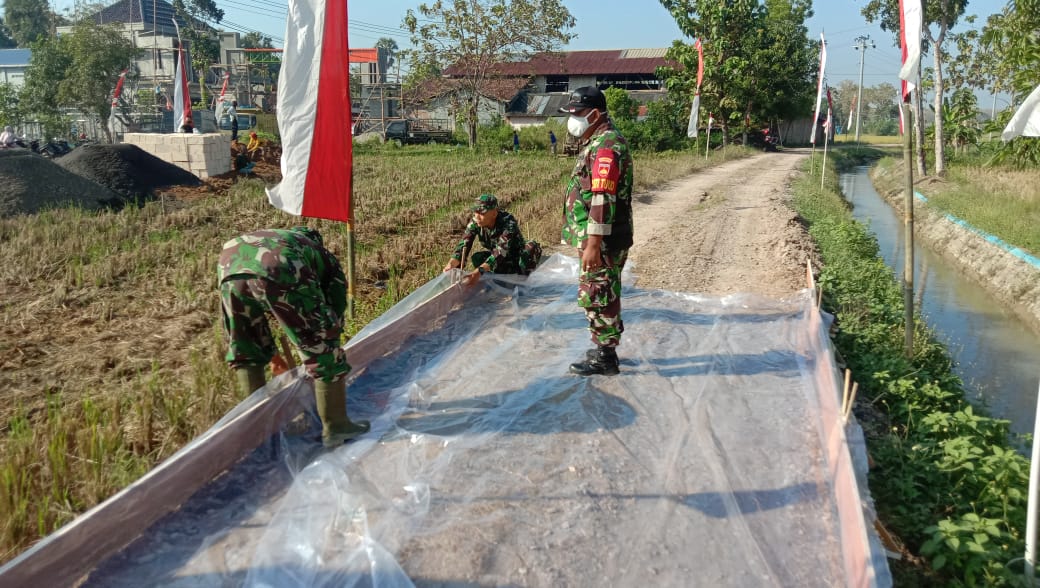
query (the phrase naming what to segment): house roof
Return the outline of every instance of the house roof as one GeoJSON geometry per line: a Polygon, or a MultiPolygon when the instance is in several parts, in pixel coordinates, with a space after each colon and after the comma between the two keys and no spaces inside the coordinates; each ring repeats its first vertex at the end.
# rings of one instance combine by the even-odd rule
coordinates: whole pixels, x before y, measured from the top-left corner
{"type": "MultiPolygon", "coordinates": [[[[494,74],[506,76],[569,75],[655,74],[657,67],[670,64],[664,57],[668,49],[628,49],[585,51],[570,51],[555,53],[540,53],[527,60],[497,64],[494,69],[494,74]]],[[[446,69],[445,73],[450,76],[458,72],[454,66],[446,69]]]]}
{"type": "MultiPolygon", "coordinates": [[[[403,98],[407,104],[420,104],[458,89],[461,85],[461,80],[442,77],[427,80],[406,92],[403,98]]],[[[523,88],[527,85],[529,80],[524,77],[513,77],[488,80],[485,89],[484,96],[503,102],[509,102],[523,88]]]]}
{"type": "Polygon", "coordinates": [[[0,50],[0,67],[28,66],[31,58],[31,49],[18,48],[16,49],[4,49],[0,50]]]}
{"type": "Polygon", "coordinates": [[[175,17],[179,27],[187,27],[188,23],[180,16],[176,14],[172,5],[165,0],[120,0],[102,9],[95,16],[95,22],[99,24],[120,23],[139,23],[150,26],[155,23],[156,27],[170,27],[175,17]]]}

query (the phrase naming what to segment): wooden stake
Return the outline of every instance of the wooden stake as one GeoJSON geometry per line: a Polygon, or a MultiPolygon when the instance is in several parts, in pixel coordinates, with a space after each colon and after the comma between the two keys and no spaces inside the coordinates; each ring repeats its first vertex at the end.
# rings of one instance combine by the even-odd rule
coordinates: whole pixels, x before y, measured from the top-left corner
{"type": "Polygon", "coordinates": [[[841,410],[841,414],[844,415],[846,411],[846,409],[849,399],[850,388],[851,370],[846,368],[845,372],[841,410]]]}
{"type": "Polygon", "coordinates": [[[858,389],[858,382],[853,382],[851,393],[849,397],[848,403],[843,415],[844,420],[848,421],[848,418],[852,411],[858,389]]]}

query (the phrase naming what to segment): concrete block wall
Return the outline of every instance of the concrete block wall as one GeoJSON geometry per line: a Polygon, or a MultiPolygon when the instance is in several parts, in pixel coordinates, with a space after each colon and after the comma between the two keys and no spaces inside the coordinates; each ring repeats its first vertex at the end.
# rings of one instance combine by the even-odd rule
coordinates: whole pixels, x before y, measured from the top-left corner
{"type": "Polygon", "coordinates": [[[140,133],[126,133],[123,138],[123,142],[133,144],[158,158],[171,163],[194,174],[200,178],[205,178],[226,173],[232,169],[230,149],[230,137],[219,133],[197,134],[176,133],[172,134],[140,133]]]}

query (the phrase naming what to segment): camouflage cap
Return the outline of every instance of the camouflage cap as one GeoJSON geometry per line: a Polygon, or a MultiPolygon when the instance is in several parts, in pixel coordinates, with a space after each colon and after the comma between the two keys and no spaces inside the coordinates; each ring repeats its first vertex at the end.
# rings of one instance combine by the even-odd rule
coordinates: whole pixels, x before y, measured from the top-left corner
{"type": "Polygon", "coordinates": [[[470,209],[474,212],[479,212],[483,213],[498,208],[498,202],[496,197],[491,194],[481,194],[476,200],[474,204],[470,209]]]}

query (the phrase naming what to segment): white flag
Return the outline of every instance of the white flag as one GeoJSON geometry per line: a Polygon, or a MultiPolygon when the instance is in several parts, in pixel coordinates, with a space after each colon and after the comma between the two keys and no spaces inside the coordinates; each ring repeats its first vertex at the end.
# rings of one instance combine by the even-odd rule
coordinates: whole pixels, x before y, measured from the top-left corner
{"type": "Polygon", "coordinates": [[[900,0],[900,12],[902,64],[898,77],[906,82],[903,92],[904,97],[917,87],[921,50],[923,19],[921,0],[900,0]]]}
{"type": "Polygon", "coordinates": [[[816,135],[816,131],[819,119],[824,84],[826,60],[826,45],[823,32],[821,35],[821,42],[820,57],[818,77],[818,90],[816,100],[816,104],[812,124],[810,143],[815,144],[816,135]]]}
{"type": "Polygon", "coordinates": [[[698,91],[694,97],[689,118],[687,133],[688,138],[696,138],[698,135],[699,115],[700,99],[700,94],[698,91]]]}
{"type": "Polygon", "coordinates": [[[1004,141],[1009,141],[1019,136],[1035,137],[1040,136],[1040,85],[1026,98],[1021,106],[1015,113],[1001,135],[1004,141]]]}
{"type": "Polygon", "coordinates": [[[173,108],[174,132],[183,132],[186,127],[194,127],[192,116],[191,101],[188,85],[186,62],[186,53],[182,47],[178,51],[178,58],[174,74],[174,101],[173,108]]]}

